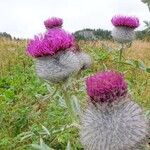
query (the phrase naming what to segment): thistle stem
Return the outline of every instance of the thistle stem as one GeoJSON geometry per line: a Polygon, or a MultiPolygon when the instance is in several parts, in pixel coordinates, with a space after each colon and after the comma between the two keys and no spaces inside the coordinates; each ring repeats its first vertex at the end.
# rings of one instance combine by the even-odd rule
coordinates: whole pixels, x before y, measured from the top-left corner
{"type": "Polygon", "coordinates": [[[70,98],[71,98],[68,93],[68,89],[66,85],[66,84],[65,82],[62,86],[62,89],[64,97],[65,102],[69,112],[72,120],[75,121],[77,120],[77,117],[74,112],[71,100],[70,98]]]}
{"type": "Polygon", "coordinates": [[[121,49],[119,55],[119,61],[120,63],[122,59],[122,55],[123,49],[121,49]]]}
{"type": "Polygon", "coordinates": [[[59,86],[57,85],[52,95],[50,96],[52,97],[56,94],[59,88],[59,86]]]}
{"type": "Polygon", "coordinates": [[[118,70],[120,68],[122,59],[123,52],[124,46],[123,48],[123,44],[122,42],[121,47],[119,51],[119,61],[118,70]]]}

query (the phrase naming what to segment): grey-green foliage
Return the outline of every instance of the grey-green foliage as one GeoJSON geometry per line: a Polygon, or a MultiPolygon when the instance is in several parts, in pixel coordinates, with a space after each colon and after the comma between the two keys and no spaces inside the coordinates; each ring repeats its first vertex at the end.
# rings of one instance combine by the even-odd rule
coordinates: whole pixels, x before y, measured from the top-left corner
{"type": "Polygon", "coordinates": [[[149,11],[150,9],[150,0],[142,0],[142,2],[148,5],[149,11]]]}
{"type": "Polygon", "coordinates": [[[145,30],[146,32],[150,34],[150,21],[144,21],[146,29],[145,30]]]}
{"type": "Polygon", "coordinates": [[[81,142],[86,150],[135,150],[143,149],[144,146],[147,138],[148,130],[148,121],[145,117],[142,110],[141,109],[136,103],[130,100],[130,98],[124,98],[121,102],[111,105],[112,106],[106,105],[102,105],[98,104],[94,105],[93,104],[89,104],[87,108],[83,114],[81,118],[81,125],[82,127],[80,132],[81,138],[81,142]]]}
{"type": "MultiPolygon", "coordinates": [[[[146,29],[144,31],[146,32],[145,35],[149,41],[150,37],[150,21],[144,21],[146,29]]],[[[147,5],[149,9],[150,12],[150,0],[142,0],[143,3],[147,4],[147,5]]]]}
{"type": "Polygon", "coordinates": [[[55,150],[49,147],[49,146],[44,143],[43,139],[40,139],[40,144],[32,144],[31,146],[36,150],[55,150]]]}

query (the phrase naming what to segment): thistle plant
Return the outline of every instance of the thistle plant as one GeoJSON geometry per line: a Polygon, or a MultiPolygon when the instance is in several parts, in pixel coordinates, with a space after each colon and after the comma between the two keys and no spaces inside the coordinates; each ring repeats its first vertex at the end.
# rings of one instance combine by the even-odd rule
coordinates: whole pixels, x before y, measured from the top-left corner
{"type": "Polygon", "coordinates": [[[28,54],[33,57],[37,59],[35,64],[36,68],[36,72],[39,77],[48,81],[55,83],[63,82],[70,77],[73,73],[77,73],[79,70],[85,66],[90,66],[91,62],[90,57],[89,55],[82,52],[78,52],[76,49],[75,44],[75,40],[73,35],[69,33],[62,29],[62,25],[63,23],[62,19],[58,18],[51,18],[43,22],[47,30],[46,33],[36,36],[28,42],[27,51],[28,54]]]}
{"type": "Polygon", "coordinates": [[[53,17],[55,18],[51,18],[44,21],[44,24],[46,28],[46,32],[44,34],[36,35],[33,39],[29,40],[27,47],[27,54],[35,58],[35,63],[36,73],[40,78],[52,83],[56,83],[59,84],[63,91],[64,96],[65,98],[66,104],[71,114],[73,114],[73,112],[71,108],[71,103],[70,98],[67,94],[67,92],[66,83],[70,76],[74,75],[72,74],[77,74],[80,70],[85,69],[90,66],[91,62],[91,59],[89,55],[81,51],[78,51],[75,40],[74,36],[63,29],[62,28],[63,21],[61,18],[57,18],[53,17]]]}
{"type": "Polygon", "coordinates": [[[94,75],[87,78],[86,81],[87,93],[89,97],[87,107],[81,116],[81,125],[80,136],[81,142],[86,150],[138,150],[143,148],[147,139],[148,129],[148,121],[145,117],[143,112],[139,105],[133,101],[128,90],[127,84],[124,79],[123,75],[114,71],[106,71],[104,72],[98,73],[94,75]]]}
{"type": "Polygon", "coordinates": [[[69,76],[75,72],[77,72],[80,70],[80,66],[78,58],[75,55],[69,48],[74,45],[74,38],[72,35],[65,31],[61,28],[62,24],[62,19],[58,18],[53,18],[46,20],[44,23],[47,30],[45,34],[37,36],[36,35],[34,39],[29,41],[27,49],[27,53],[32,56],[36,58],[36,69],[37,75],[43,79],[48,80],[48,81],[57,83],[63,81],[65,81],[69,76]]]}
{"type": "Polygon", "coordinates": [[[111,21],[114,26],[115,26],[112,32],[112,35],[115,40],[120,43],[128,43],[133,41],[135,37],[135,34],[134,29],[138,27],[139,25],[139,19],[135,17],[119,16],[114,16],[111,21]]]}
{"type": "Polygon", "coordinates": [[[113,39],[119,43],[120,43],[121,47],[119,50],[119,64],[122,60],[122,56],[123,50],[131,46],[132,41],[135,39],[135,31],[134,31],[139,25],[139,19],[135,17],[121,16],[114,16],[111,21],[114,26],[114,28],[112,32],[112,35],[113,39]]]}

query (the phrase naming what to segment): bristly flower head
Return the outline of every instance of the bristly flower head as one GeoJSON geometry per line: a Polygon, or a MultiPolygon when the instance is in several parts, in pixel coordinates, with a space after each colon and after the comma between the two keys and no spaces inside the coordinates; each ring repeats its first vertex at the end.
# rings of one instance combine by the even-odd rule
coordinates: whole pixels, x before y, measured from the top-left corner
{"type": "Polygon", "coordinates": [[[50,29],[56,27],[61,27],[63,23],[63,20],[60,18],[59,18],[54,17],[50,18],[44,21],[44,26],[45,24],[46,29],[50,29]]]}
{"type": "Polygon", "coordinates": [[[55,54],[60,51],[62,51],[69,48],[74,45],[74,36],[71,34],[67,32],[60,28],[53,28],[49,30],[44,34],[42,35],[35,36],[34,39],[29,40],[27,47],[27,52],[30,56],[34,57],[51,56],[55,54]]]}
{"type": "Polygon", "coordinates": [[[111,20],[112,24],[117,27],[123,26],[135,29],[136,28],[139,26],[139,19],[137,17],[125,16],[114,16],[111,20]]]}
{"type": "Polygon", "coordinates": [[[56,55],[52,56],[40,57],[36,59],[36,72],[39,77],[50,82],[54,83],[58,83],[66,81],[71,75],[75,74],[79,71],[81,67],[80,62],[76,54],[73,52],[69,50],[67,51],[62,51],[57,53],[56,55]]]}
{"type": "Polygon", "coordinates": [[[98,104],[94,105],[90,103],[89,104],[83,114],[81,118],[81,123],[80,136],[81,142],[84,147],[85,150],[144,150],[147,142],[148,142],[148,134],[149,136],[148,129],[149,131],[148,119],[146,118],[145,117],[143,112],[139,105],[137,104],[128,97],[124,97],[123,100],[113,107],[106,105],[106,107],[102,107],[102,106],[98,104]]]}
{"type": "Polygon", "coordinates": [[[106,71],[104,72],[98,73],[95,75],[91,76],[86,79],[87,92],[90,98],[91,102],[96,103],[106,103],[104,102],[110,103],[115,101],[122,97],[126,96],[127,92],[127,84],[124,79],[123,75],[114,71],[106,71]]]}

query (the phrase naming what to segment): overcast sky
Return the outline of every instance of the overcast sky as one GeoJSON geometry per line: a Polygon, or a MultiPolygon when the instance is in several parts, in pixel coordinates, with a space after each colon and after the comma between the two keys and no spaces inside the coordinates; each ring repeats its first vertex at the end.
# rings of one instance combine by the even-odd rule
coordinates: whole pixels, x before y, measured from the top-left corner
{"type": "Polygon", "coordinates": [[[150,14],[146,5],[139,0],[0,0],[0,32],[5,32],[9,33],[13,36],[19,37],[30,38],[36,34],[45,31],[44,27],[43,22],[47,18],[55,16],[63,18],[64,22],[63,28],[71,32],[81,29],[86,28],[93,28],[97,29],[98,28],[112,30],[113,27],[110,21],[112,17],[117,14],[130,15],[139,17],[141,25],[139,29],[143,29],[144,27],[143,20],[150,20],[150,14]]]}

